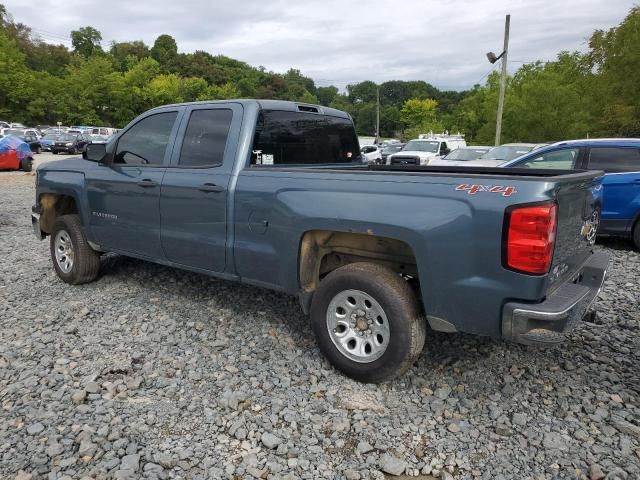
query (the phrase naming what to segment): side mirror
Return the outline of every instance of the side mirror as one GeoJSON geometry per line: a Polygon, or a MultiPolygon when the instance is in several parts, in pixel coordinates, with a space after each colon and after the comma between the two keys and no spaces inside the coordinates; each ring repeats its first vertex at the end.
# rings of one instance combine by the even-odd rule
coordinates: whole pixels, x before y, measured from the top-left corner
{"type": "Polygon", "coordinates": [[[99,162],[103,162],[106,156],[106,144],[87,144],[84,150],[82,155],[84,159],[91,161],[99,162]]]}

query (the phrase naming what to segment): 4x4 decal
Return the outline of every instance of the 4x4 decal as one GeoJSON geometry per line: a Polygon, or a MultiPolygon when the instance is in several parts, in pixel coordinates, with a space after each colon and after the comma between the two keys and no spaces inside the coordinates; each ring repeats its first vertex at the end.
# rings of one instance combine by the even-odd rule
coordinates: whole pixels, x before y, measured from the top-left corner
{"type": "Polygon", "coordinates": [[[473,195],[479,192],[498,193],[505,197],[509,197],[517,192],[516,188],[512,186],[490,185],[466,184],[461,184],[455,187],[455,191],[466,191],[468,195],[473,195]]]}

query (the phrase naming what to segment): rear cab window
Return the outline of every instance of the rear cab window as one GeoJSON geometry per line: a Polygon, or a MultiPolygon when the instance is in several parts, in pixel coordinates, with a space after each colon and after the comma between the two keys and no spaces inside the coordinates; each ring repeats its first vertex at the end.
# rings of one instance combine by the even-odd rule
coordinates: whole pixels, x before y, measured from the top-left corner
{"type": "Polygon", "coordinates": [[[359,144],[351,119],[305,112],[264,110],[259,115],[254,138],[251,160],[251,165],[255,167],[268,166],[316,165],[325,164],[344,164],[361,163],[359,144]]]}
{"type": "Polygon", "coordinates": [[[608,173],[640,172],[640,149],[631,147],[630,148],[616,147],[592,147],[589,153],[588,168],[594,170],[603,170],[608,173]]]}

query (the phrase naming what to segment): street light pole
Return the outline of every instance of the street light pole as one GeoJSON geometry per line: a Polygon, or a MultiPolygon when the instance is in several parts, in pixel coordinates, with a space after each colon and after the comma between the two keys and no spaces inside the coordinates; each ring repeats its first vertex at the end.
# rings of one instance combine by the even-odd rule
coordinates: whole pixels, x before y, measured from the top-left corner
{"type": "Polygon", "coordinates": [[[377,146],[380,142],[380,102],[379,89],[379,85],[377,88],[377,99],[376,120],[376,144],[377,146]]]}
{"type": "Polygon", "coordinates": [[[496,125],[495,146],[500,145],[501,136],[502,120],[505,92],[506,88],[507,68],[508,45],[509,39],[510,15],[507,13],[505,21],[504,46],[502,55],[502,68],[500,82],[500,89],[496,125]]]}

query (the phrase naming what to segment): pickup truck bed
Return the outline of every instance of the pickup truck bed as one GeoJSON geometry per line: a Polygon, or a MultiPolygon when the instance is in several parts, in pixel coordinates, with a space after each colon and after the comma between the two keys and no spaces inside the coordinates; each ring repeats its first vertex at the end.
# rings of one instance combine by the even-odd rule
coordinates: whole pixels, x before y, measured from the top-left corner
{"type": "Polygon", "coordinates": [[[425,342],[426,322],[435,330],[495,336],[525,343],[555,343],[584,314],[601,285],[608,259],[592,251],[593,186],[598,185],[601,172],[452,167],[364,166],[354,154],[360,152],[349,116],[323,107],[271,101],[227,101],[165,106],[142,115],[119,133],[115,141],[82,159],[53,162],[38,169],[34,229],[40,238],[50,234],[54,264],[62,280],[79,284],[98,275],[91,269],[65,272],[59,232],[67,232],[71,244],[94,262],[102,252],[114,252],[298,295],[304,311],[311,314],[312,326],[323,353],[342,371],[359,380],[382,381],[408,369],[425,342]],[[137,128],[170,112],[175,118],[163,150],[154,164],[122,163],[122,158],[145,158],[143,150],[132,152],[137,128]],[[192,138],[191,121],[204,111],[217,113],[225,109],[229,125],[215,165],[193,166],[192,162],[211,160],[201,149],[212,128],[204,123],[192,138]],[[291,163],[306,158],[311,164],[291,163]]]}

